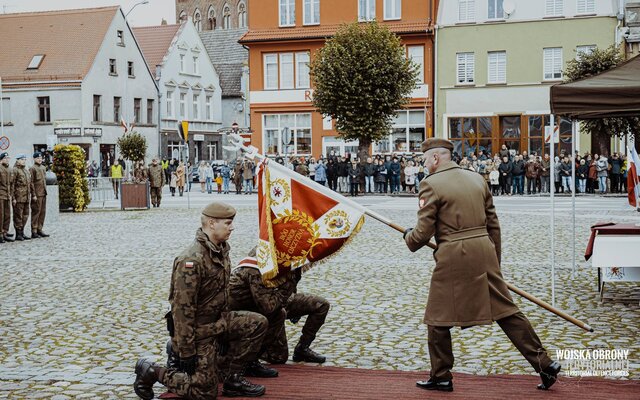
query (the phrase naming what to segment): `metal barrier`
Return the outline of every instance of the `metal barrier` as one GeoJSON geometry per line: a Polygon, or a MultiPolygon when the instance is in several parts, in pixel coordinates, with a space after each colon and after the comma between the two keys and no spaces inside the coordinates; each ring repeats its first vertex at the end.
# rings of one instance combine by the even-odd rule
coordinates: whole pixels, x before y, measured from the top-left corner
{"type": "Polygon", "coordinates": [[[105,177],[100,177],[96,178],[87,178],[89,191],[90,202],[94,204],[102,202],[102,206],[104,209],[106,201],[115,201],[116,199],[113,187],[113,183],[111,178],[105,177]]]}

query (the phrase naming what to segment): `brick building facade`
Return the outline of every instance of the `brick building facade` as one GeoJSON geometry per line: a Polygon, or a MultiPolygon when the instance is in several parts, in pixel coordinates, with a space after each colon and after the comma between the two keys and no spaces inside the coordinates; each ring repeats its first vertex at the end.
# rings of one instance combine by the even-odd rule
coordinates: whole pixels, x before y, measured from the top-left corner
{"type": "Polygon", "coordinates": [[[176,0],[176,20],[181,21],[191,17],[198,31],[208,31],[218,29],[242,29],[247,27],[248,21],[248,0],[176,0]]]}

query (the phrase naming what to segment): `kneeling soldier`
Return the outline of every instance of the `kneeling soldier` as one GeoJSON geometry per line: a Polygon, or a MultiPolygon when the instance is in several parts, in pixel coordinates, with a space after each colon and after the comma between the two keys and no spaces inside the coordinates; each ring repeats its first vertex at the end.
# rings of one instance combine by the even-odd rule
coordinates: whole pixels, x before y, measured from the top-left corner
{"type": "Polygon", "coordinates": [[[228,311],[228,297],[230,265],[228,238],[233,230],[233,219],[236,213],[234,208],[224,203],[213,202],[203,210],[201,219],[202,227],[197,231],[194,243],[175,259],[169,299],[172,309],[168,317],[173,349],[177,358],[177,366],[171,364],[166,368],[143,358],[138,361],[135,368],[136,376],[134,387],[136,394],[143,399],[151,400],[154,396],[153,385],[157,380],[172,392],[186,399],[199,400],[216,398],[218,384],[216,358],[221,346],[228,346],[231,361],[223,386],[223,396],[233,396],[256,397],[265,394],[265,386],[250,383],[244,379],[244,367],[256,359],[267,328],[267,320],[262,315],[246,311],[228,311]]]}
{"type": "MultiPolygon", "coordinates": [[[[260,357],[273,364],[285,364],[289,355],[286,332],[284,323],[286,318],[295,323],[303,316],[308,316],[302,330],[302,335],[294,350],[293,361],[303,361],[317,363],[324,363],[326,359],[309,348],[317,333],[324,323],[330,307],[330,303],[322,297],[309,294],[297,293],[297,285],[301,278],[301,269],[289,273],[282,284],[276,288],[271,288],[264,285],[255,257],[254,248],[245,259],[232,272],[230,280],[230,308],[236,310],[248,310],[258,312],[268,318],[269,326],[260,357]]],[[[256,376],[265,376],[265,367],[255,362],[248,371],[256,376]]]]}

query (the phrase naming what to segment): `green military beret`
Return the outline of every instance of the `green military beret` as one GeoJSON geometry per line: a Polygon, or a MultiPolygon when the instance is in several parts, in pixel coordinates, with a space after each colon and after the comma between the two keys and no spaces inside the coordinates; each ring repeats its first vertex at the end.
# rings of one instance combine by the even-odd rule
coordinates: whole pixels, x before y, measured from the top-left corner
{"type": "Polygon", "coordinates": [[[236,211],[234,207],[225,203],[221,202],[212,202],[207,206],[203,209],[202,214],[206,216],[211,218],[224,219],[232,219],[236,215],[236,211]]]}
{"type": "Polygon", "coordinates": [[[421,148],[422,152],[425,152],[432,149],[439,148],[444,148],[450,150],[448,151],[453,151],[453,143],[445,139],[437,138],[428,138],[421,144],[421,148]]]}

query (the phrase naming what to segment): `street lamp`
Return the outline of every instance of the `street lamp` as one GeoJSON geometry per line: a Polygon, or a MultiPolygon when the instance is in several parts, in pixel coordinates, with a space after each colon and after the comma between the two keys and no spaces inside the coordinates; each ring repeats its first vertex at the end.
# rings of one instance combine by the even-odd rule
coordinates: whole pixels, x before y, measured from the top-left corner
{"type": "Polygon", "coordinates": [[[135,4],[125,15],[125,20],[129,14],[139,5],[149,4],[149,0],[142,0],[135,4]]]}

